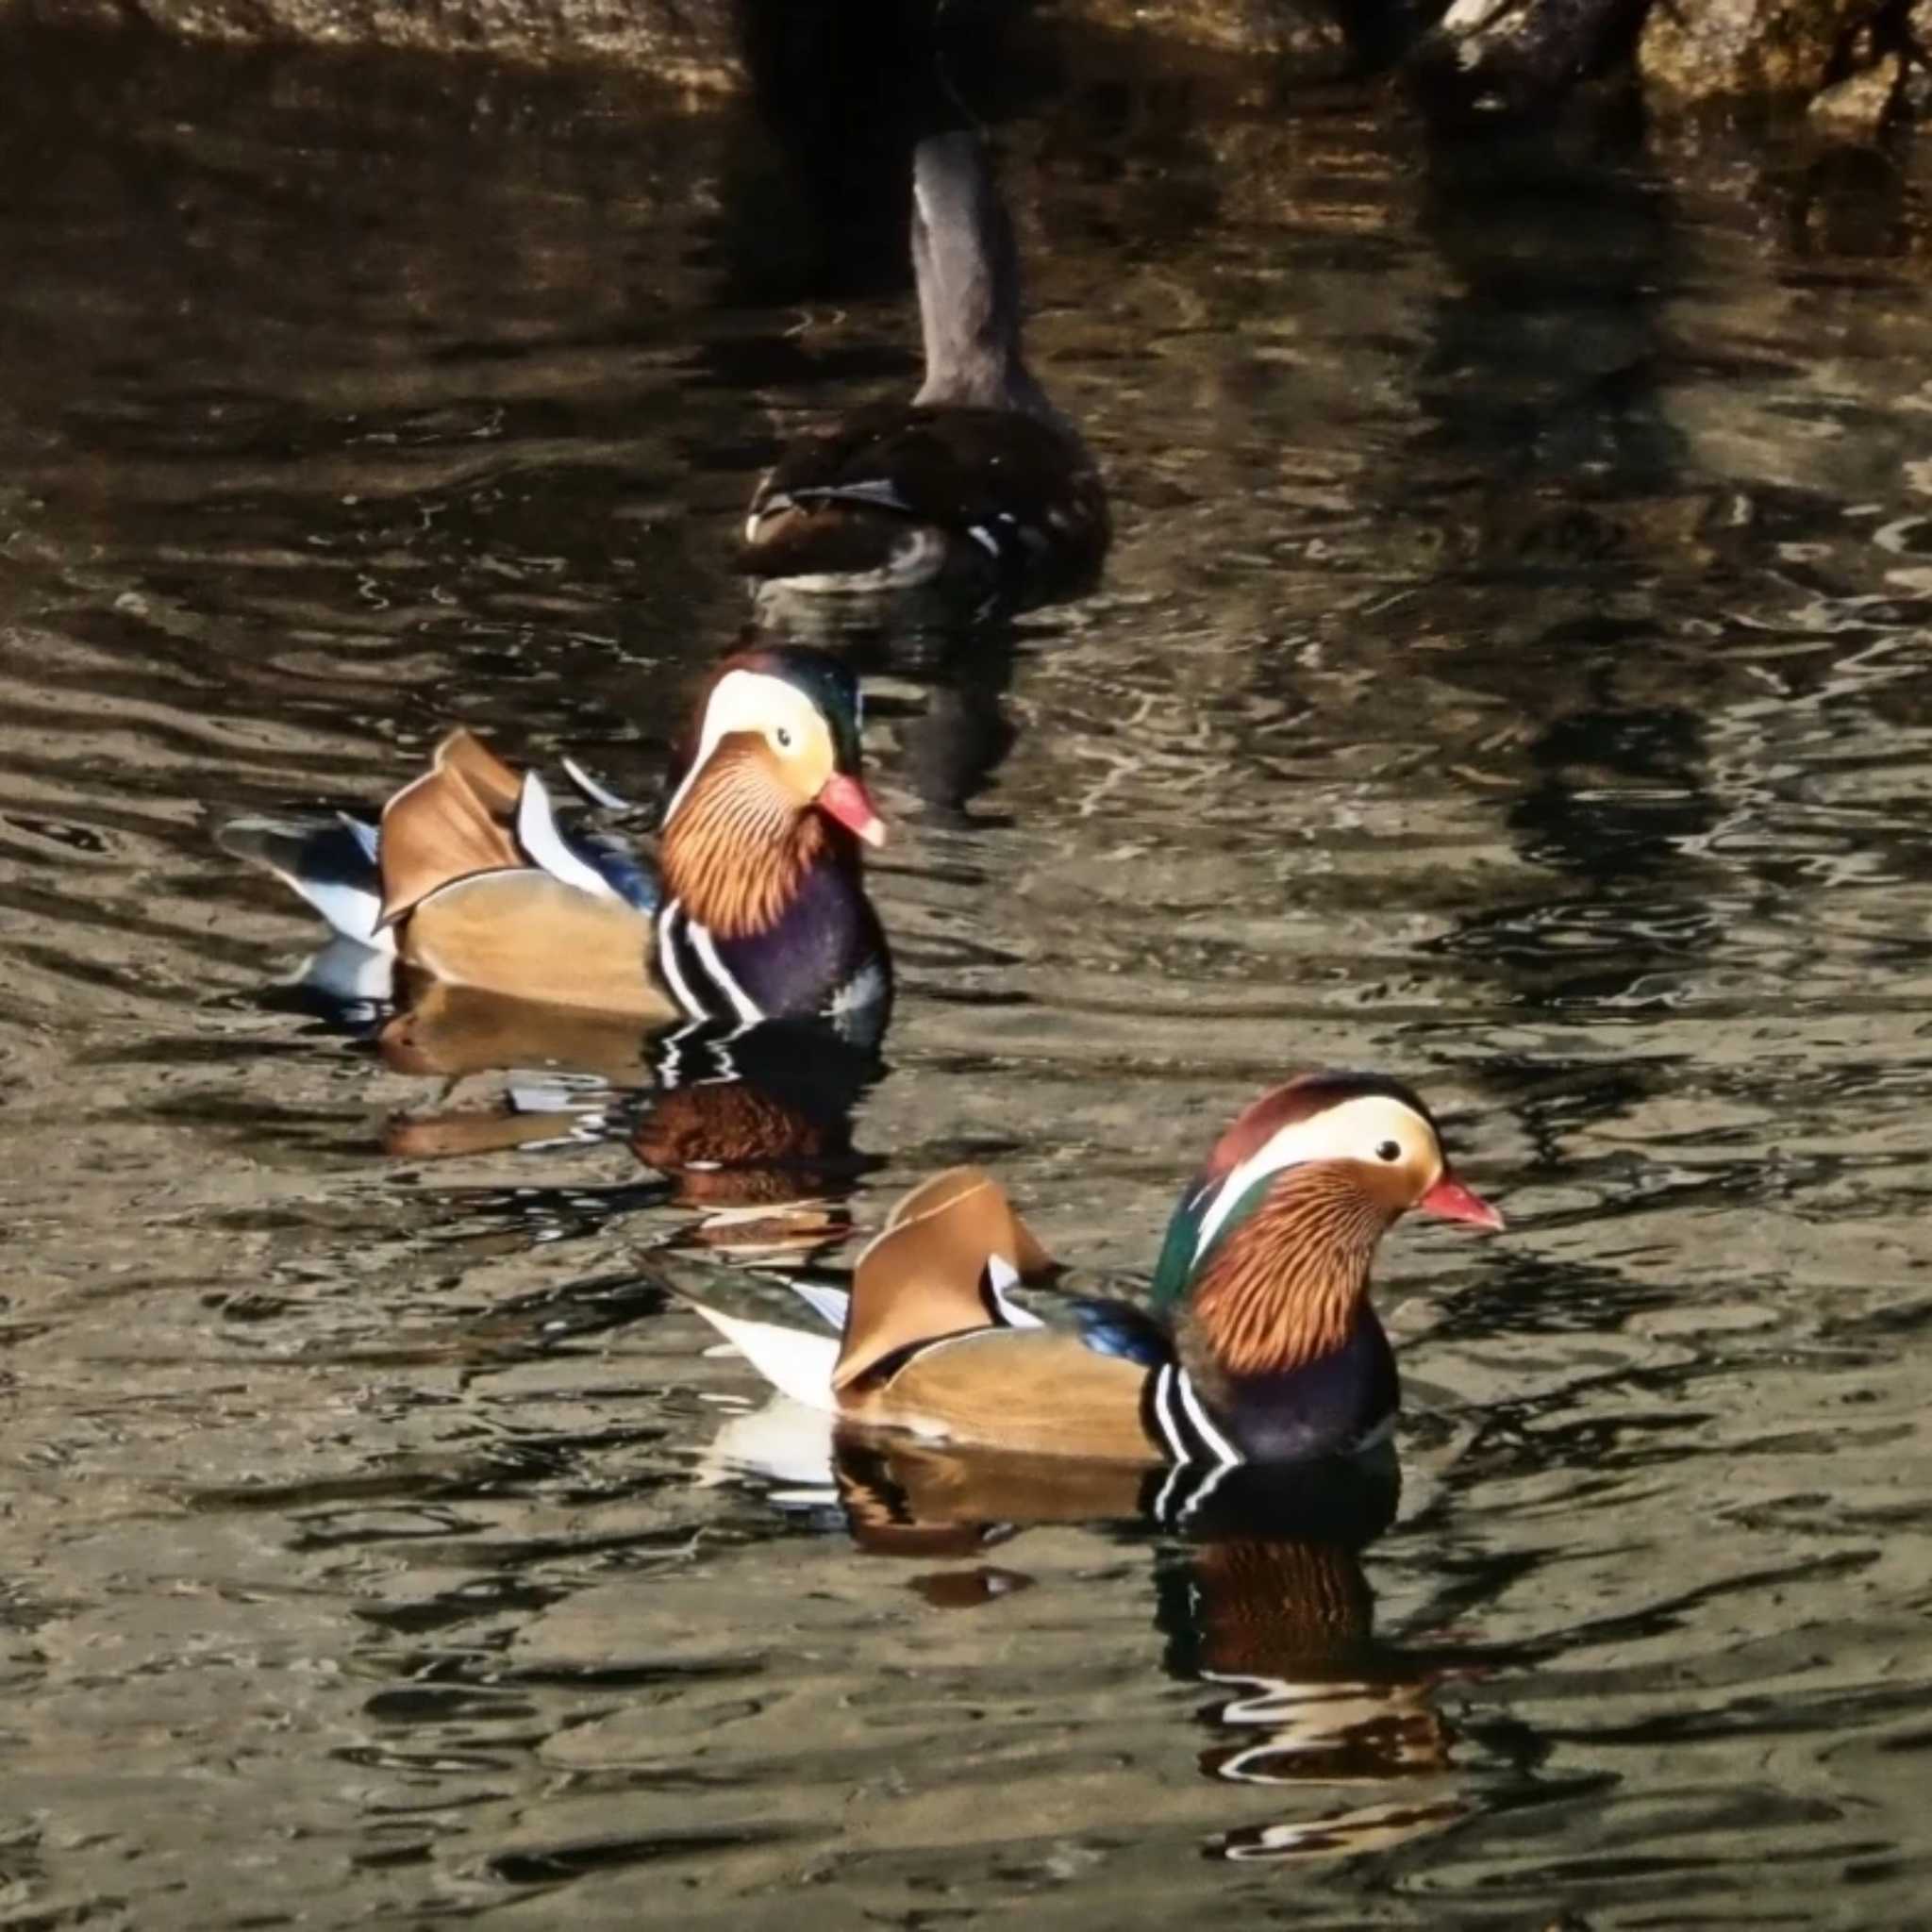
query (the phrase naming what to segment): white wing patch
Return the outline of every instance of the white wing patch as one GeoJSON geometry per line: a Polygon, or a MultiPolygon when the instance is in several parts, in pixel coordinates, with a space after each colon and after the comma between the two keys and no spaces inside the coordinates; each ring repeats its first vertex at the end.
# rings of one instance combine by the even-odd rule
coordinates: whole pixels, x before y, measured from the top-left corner
{"type": "Polygon", "coordinates": [[[1022,1278],[1016,1270],[999,1254],[989,1256],[986,1265],[988,1281],[996,1309],[1002,1320],[1011,1328],[1038,1328],[1045,1325],[1041,1317],[1010,1300],[1006,1291],[1019,1284],[1022,1278]]]}
{"type": "Polygon", "coordinates": [[[836,991],[830,1008],[830,1018],[837,1020],[869,1008],[879,1000],[887,991],[885,971],[876,960],[869,960],[851,979],[836,991]]]}
{"type": "Polygon", "coordinates": [[[840,1347],[834,1337],[732,1316],[695,1301],[695,1310],[745,1356],[755,1369],[784,1394],[808,1407],[828,1413],[836,1408],[831,1379],[840,1347]]]}
{"type": "Polygon", "coordinates": [[[849,1306],[850,1296],[848,1291],[818,1283],[791,1280],[787,1285],[814,1310],[828,1326],[842,1332],[849,1306]]]}
{"type": "Polygon", "coordinates": [[[345,812],[339,812],[337,816],[340,824],[347,830],[371,865],[377,863],[379,833],[375,824],[358,820],[345,812]]]}
{"type": "Polygon", "coordinates": [[[603,875],[568,847],[558,829],[547,790],[535,773],[525,774],[519,800],[516,823],[516,837],[525,853],[544,872],[595,897],[615,899],[618,895],[603,875]]]}
{"type": "Polygon", "coordinates": [[[386,948],[339,933],[332,934],[328,943],[311,957],[290,983],[311,988],[344,1005],[372,1004],[391,1001],[394,995],[395,964],[393,937],[386,931],[377,938],[388,942],[386,948]]]}
{"type": "Polygon", "coordinates": [[[339,812],[336,817],[342,832],[372,868],[366,880],[339,876],[321,876],[299,870],[300,857],[308,850],[314,837],[304,829],[292,829],[271,817],[234,820],[222,829],[224,848],[265,866],[321,915],[336,934],[391,959],[396,952],[394,934],[381,923],[381,890],[375,872],[376,828],[339,812]]]}
{"type": "Polygon", "coordinates": [[[573,758],[565,757],[562,760],[563,769],[580,793],[591,802],[611,811],[629,812],[639,808],[635,803],[620,796],[602,785],[573,758]]]}
{"type": "Polygon", "coordinates": [[[795,490],[794,499],[804,503],[827,502],[862,504],[897,512],[910,512],[910,506],[890,478],[876,478],[858,482],[795,490]]]}

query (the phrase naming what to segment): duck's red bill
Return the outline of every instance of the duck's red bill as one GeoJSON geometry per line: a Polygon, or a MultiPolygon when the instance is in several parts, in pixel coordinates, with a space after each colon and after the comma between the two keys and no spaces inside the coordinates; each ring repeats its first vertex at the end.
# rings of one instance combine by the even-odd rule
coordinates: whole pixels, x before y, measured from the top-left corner
{"type": "Polygon", "coordinates": [[[887,830],[859,779],[839,772],[830,777],[818,794],[817,806],[830,817],[846,827],[868,844],[875,848],[884,845],[887,830]]]}
{"type": "Polygon", "coordinates": [[[1458,1180],[1445,1173],[1420,1199],[1417,1206],[1426,1213],[1492,1230],[1501,1230],[1506,1224],[1501,1212],[1458,1180]]]}

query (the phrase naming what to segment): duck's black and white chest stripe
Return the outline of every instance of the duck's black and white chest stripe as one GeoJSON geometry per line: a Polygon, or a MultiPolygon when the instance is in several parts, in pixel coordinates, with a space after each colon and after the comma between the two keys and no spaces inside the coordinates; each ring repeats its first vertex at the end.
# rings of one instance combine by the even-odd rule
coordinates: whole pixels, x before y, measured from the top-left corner
{"type": "Polygon", "coordinates": [[[1210,1416],[1183,1367],[1171,1360],[1151,1373],[1146,1388],[1143,1422],[1163,1448],[1171,1467],[1146,1503],[1151,1515],[1161,1524],[1179,1527],[1191,1520],[1231,1473],[1242,1467],[1246,1459],[1228,1436],[1210,1416]]]}
{"type": "Polygon", "coordinates": [[[671,899],[659,912],[655,923],[658,965],[665,986],[686,1015],[692,1020],[719,1021],[741,1026],[755,1025],[769,1017],[749,995],[726,964],[709,929],[692,919],[680,899],[671,899]]]}
{"type": "Polygon", "coordinates": [[[1151,1373],[1145,1391],[1145,1421],[1151,1435],[1161,1444],[1169,1460],[1174,1463],[1234,1467],[1245,1459],[1227,1433],[1213,1422],[1187,1373],[1177,1362],[1168,1361],[1151,1373]]]}
{"type": "Polygon", "coordinates": [[[891,977],[889,957],[875,916],[856,883],[826,867],[808,874],[792,903],[770,929],[727,941],[693,918],[681,899],[671,899],[653,922],[657,970],[667,991],[688,1018],[744,1028],[773,1020],[830,1022],[847,1039],[875,1045],[891,1011],[891,977]]]}
{"type": "Polygon", "coordinates": [[[1230,1468],[1245,1463],[1277,1464],[1363,1453],[1389,1439],[1399,1408],[1399,1384],[1386,1337],[1372,1314],[1366,1314],[1348,1342],[1333,1354],[1284,1374],[1230,1380],[1221,1401],[1210,1406],[1178,1360],[1164,1361],[1151,1369],[1144,1396],[1143,1423],[1172,1462],[1201,1468],[1230,1468]]]}

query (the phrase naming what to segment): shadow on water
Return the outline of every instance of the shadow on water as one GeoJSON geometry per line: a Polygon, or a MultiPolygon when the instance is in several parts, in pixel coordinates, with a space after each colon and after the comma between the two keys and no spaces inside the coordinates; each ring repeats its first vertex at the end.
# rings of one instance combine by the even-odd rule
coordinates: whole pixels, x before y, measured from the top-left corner
{"type": "Polygon", "coordinates": [[[1694,560],[1708,502],[1679,480],[1690,455],[1662,405],[1672,358],[1663,308],[1684,254],[1667,182],[1649,168],[1630,129],[1589,126],[1535,130],[1497,143],[1445,135],[1430,154],[1431,241],[1456,274],[1457,293],[1438,308],[1421,383],[1427,414],[1420,503],[1406,483],[1404,508],[1460,535],[1452,610],[1474,630],[1507,627],[1532,609],[1541,629],[1493,660],[1499,679],[1523,677],[1527,658],[1546,674],[1537,721],[1519,747],[1524,769],[1505,821],[1525,866],[1562,877],[1565,891],[1469,916],[1437,944],[1494,972],[1527,1006],[1596,1007],[1667,997],[1673,973],[1694,972],[1721,926],[1694,845],[1716,823],[1700,708],[1684,699],[1708,676],[1657,635],[1654,583],[1694,560]],[[1661,652],[1670,676],[1645,676],[1661,652]]]}
{"type": "Polygon", "coordinates": [[[1005,1912],[1046,1929],[1214,1912],[1332,1926],[1911,1925],[1923,1915],[1928,1848],[1909,1768],[1926,1725],[1924,1117],[1927,937],[1926,158],[1657,128],[1438,135],[1376,92],[1037,19],[1013,71],[960,83],[994,123],[1045,366],[1107,466],[1118,534],[1099,589],[957,641],[852,637],[890,844],[872,876],[903,974],[889,1074],[654,1084],[640,1039],[486,1050],[462,1012],[421,1011],[382,1054],[259,994],[313,940],[297,910],[216,851],[209,822],[287,804],[380,799],[459,721],[532,762],[576,755],[625,796],[653,797],[694,681],[750,620],[731,551],[759,467],[803,425],[908,388],[915,361],[898,187],[871,171],[900,132],[797,100],[795,127],[611,80],[325,57],[15,42],[0,142],[0,608],[1,1195],[13,1263],[0,1291],[7,1725],[0,1896],[33,1924],[441,1919],[773,1928],[1005,1912]],[[829,1250],[941,1165],[995,1164],[1052,1248],[1134,1288],[1202,1145],[1260,1087],[1305,1062],[1390,1066],[1441,1103],[1459,1167],[1503,1195],[1512,1232],[1478,1257],[1405,1226],[1377,1291],[1406,1376],[1401,1510],[1368,1549],[1285,1532],[1191,1541],[1103,1508],[873,1561],[808,1458],[752,1481],[706,1451],[750,1413],[744,1365],[714,1356],[657,1270],[829,1250]],[[519,1152],[512,1086],[552,1145],[519,1152]]]}

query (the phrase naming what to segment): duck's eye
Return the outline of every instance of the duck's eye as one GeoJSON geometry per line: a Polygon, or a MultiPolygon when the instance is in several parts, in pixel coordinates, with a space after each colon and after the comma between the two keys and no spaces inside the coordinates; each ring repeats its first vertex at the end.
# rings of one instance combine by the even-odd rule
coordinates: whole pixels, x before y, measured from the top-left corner
{"type": "Polygon", "coordinates": [[[1385,1140],[1375,1150],[1378,1158],[1386,1162],[1393,1162],[1400,1158],[1401,1151],[1398,1142],[1393,1140],[1385,1140]]]}
{"type": "Polygon", "coordinates": [[[791,727],[780,724],[774,728],[774,741],[776,747],[781,751],[790,751],[793,746],[793,734],[791,727]]]}

